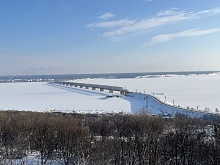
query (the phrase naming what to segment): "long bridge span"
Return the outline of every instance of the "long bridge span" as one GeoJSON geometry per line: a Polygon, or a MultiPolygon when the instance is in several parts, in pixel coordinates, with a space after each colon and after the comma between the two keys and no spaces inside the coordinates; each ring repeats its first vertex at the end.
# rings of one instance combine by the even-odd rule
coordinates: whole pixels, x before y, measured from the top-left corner
{"type": "Polygon", "coordinates": [[[121,95],[126,95],[127,92],[130,92],[122,87],[114,86],[105,85],[91,84],[84,83],[68,82],[54,82],[55,84],[67,86],[72,86],[82,88],[95,90],[97,89],[101,91],[107,90],[110,92],[108,93],[113,93],[115,91],[120,92],[121,95]]]}

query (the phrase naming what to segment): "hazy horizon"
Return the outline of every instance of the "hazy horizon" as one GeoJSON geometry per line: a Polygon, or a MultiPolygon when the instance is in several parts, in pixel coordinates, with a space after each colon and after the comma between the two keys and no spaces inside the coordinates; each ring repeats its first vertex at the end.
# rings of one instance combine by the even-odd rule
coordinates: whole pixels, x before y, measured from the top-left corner
{"type": "Polygon", "coordinates": [[[220,73],[220,69],[218,72],[218,70],[214,71],[210,70],[199,71],[195,70],[195,71],[190,70],[188,71],[163,71],[141,72],[126,72],[104,73],[70,73],[64,74],[66,73],[60,74],[29,74],[24,74],[6,75],[0,75],[0,77],[11,77],[34,76],[55,76],[76,75],[74,76],[80,75],[78,76],[83,75],[81,76],[86,75],[121,75],[132,74],[137,75],[142,74],[151,75],[172,74],[177,74],[177,75],[182,73],[183,74],[187,74],[185,75],[192,74],[205,74],[220,73]]]}

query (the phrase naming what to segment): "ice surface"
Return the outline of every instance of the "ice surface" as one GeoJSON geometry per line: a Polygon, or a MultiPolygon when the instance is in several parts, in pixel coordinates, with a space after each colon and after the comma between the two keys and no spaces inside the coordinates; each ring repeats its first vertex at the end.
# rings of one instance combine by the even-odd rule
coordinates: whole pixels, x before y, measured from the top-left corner
{"type": "MultiPolygon", "coordinates": [[[[143,78],[121,79],[97,79],[81,80],[77,80],[77,82],[81,82],[95,84],[119,86],[123,87],[133,92],[140,92],[149,94],[153,95],[153,93],[165,93],[167,94],[166,98],[167,102],[172,104],[174,100],[174,105],[179,105],[186,108],[188,106],[191,108],[197,109],[203,110],[207,107],[211,109],[212,112],[214,112],[216,108],[220,109],[220,74],[211,74],[209,75],[196,75],[168,77],[152,78],[143,78]]],[[[165,96],[157,95],[160,99],[165,100],[165,96]]]]}
{"type": "MultiPolygon", "coordinates": [[[[197,109],[204,110],[207,106],[213,113],[216,108],[220,109],[220,74],[213,74],[211,75],[177,76],[154,78],[144,78],[118,79],[95,79],[73,80],[76,82],[80,82],[94,84],[120,86],[125,88],[132,92],[138,93],[134,95],[126,97],[118,98],[115,97],[111,98],[105,98],[109,95],[108,91],[100,92],[97,90],[89,90],[78,88],[68,87],[47,83],[38,82],[38,83],[31,82],[27,83],[0,83],[0,109],[5,110],[15,110],[38,111],[42,111],[53,110],[65,112],[94,113],[115,113],[122,112],[126,113],[137,112],[147,107],[147,103],[145,99],[140,97],[144,95],[137,95],[140,92],[152,95],[155,93],[166,93],[166,101],[171,104],[179,105],[185,108],[187,107],[197,109]]],[[[165,111],[172,112],[172,108],[160,105],[154,100],[149,100],[148,105],[149,103],[148,109],[151,114],[165,113],[165,111]]],[[[162,100],[165,100],[165,95],[154,95],[162,100]]]]}
{"type": "Polygon", "coordinates": [[[0,109],[5,110],[15,110],[38,111],[42,111],[53,110],[67,112],[71,112],[76,111],[74,112],[89,113],[109,113],[113,112],[116,113],[120,112],[129,113],[131,112],[131,106],[130,102],[122,98],[106,98],[106,96],[110,94],[106,93],[101,93],[97,91],[88,90],[76,88],[58,86],[40,82],[34,83],[29,82],[27,83],[0,83],[0,109]]]}

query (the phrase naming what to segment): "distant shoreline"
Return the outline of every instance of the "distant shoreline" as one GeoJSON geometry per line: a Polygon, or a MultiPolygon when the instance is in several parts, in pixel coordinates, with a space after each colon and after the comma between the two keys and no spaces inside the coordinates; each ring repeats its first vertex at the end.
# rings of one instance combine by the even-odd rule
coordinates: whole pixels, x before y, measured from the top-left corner
{"type": "Polygon", "coordinates": [[[65,80],[84,79],[102,78],[109,79],[113,79],[132,78],[150,78],[165,77],[180,76],[199,75],[204,75],[215,74],[220,73],[220,71],[181,71],[177,72],[147,72],[127,73],[118,73],[90,74],[71,74],[43,75],[26,75],[20,76],[22,75],[8,76],[0,76],[0,83],[13,82],[44,82],[61,81],[65,80]]]}

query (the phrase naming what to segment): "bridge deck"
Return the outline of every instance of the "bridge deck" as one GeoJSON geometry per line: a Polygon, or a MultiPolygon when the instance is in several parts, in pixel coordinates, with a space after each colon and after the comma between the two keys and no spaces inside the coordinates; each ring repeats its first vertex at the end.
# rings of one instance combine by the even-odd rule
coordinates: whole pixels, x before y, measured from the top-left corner
{"type": "Polygon", "coordinates": [[[84,83],[68,82],[56,82],[54,83],[62,85],[77,86],[83,87],[94,88],[109,90],[114,91],[124,92],[128,92],[129,91],[123,88],[124,87],[112,86],[105,85],[91,84],[84,83]]]}

